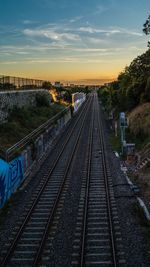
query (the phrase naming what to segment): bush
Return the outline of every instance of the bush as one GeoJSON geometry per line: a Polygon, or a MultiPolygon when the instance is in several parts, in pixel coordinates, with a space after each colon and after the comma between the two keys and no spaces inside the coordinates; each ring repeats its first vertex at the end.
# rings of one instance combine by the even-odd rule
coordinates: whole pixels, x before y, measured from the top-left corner
{"type": "Polygon", "coordinates": [[[144,138],[150,136],[150,103],[146,103],[144,104],[139,106],[132,111],[129,115],[129,126],[132,133],[133,134],[136,136],[142,136],[144,138]]]}
{"type": "Polygon", "coordinates": [[[49,107],[50,103],[49,105],[49,100],[47,95],[43,94],[36,94],[36,103],[37,107],[41,107],[44,106],[49,107]]]}

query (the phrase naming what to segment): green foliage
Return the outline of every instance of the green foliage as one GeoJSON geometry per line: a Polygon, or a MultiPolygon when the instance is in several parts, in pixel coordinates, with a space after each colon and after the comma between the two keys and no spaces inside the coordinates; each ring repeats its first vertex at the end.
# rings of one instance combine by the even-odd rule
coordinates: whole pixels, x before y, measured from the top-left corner
{"type": "Polygon", "coordinates": [[[43,94],[36,94],[36,103],[37,107],[40,107],[44,106],[48,107],[50,105],[49,100],[47,95],[43,94]]]}
{"type": "Polygon", "coordinates": [[[72,101],[72,97],[71,92],[66,90],[63,97],[64,101],[65,101],[69,103],[73,102],[72,101]]]}
{"type": "Polygon", "coordinates": [[[145,89],[145,95],[144,93],[145,102],[148,101],[150,101],[150,77],[148,77],[145,89]]]}
{"type": "Polygon", "coordinates": [[[13,84],[9,83],[3,83],[5,84],[0,84],[0,88],[2,88],[4,90],[15,90],[16,88],[17,87],[13,84]]]}
{"type": "Polygon", "coordinates": [[[77,86],[75,87],[68,87],[60,88],[62,87],[58,88],[55,88],[56,92],[57,90],[58,95],[57,99],[60,100],[62,99],[67,102],[70,103],[72,102],[72,94],[76,93],[77,92],[82,92],[86,94],[87,94],[91,91],[90,90],[88,86],[83,87],[85,88],[77,87],[77,86]]]}
{"type": "MultiPolygon", "coordinates": [[[[145,142],[149,142],[150,130],[150,116],[149,118],[150,110],[150,64],[150,48],[146,52],[134,59],[129,66],[125,67],[124,71],[120,73],[117,80],[105,86],[102,86],[98,92],[98,94],[103,103],[103,104],[108,111],[112,111],[115,118],[119,116],[119,112],[125,112],[128,114],[130,111],[131,117],[129,114],[130,119],[129,130],[126,130],[126,140],[136,143],[136,147],[142,146],[145,142]],[[133,111],[137,108],[139,107],[139,110],[133,111]]],[[[145,34],[150,34],[150,15],[148,19],[144,25],[144,30],[145,34]]],[[[148,46],[150,47],[150,42],[148,46]]]]}
{"type": "MultiPolygon", "coordinates": [[[[143,31],[146,35],[150,34],[150,15],[149,15],[147,20],[146,21],[143,26],[143,31]]],[[[148,47],[150,47],[150,42],[148,42],[148,47]]]]}
{"type": "Polygon", "coordinates": [[[149,34],[150,32],[150,14],[148,18],[146,21],[143,26],[144,28],[143,27],[143,31],[145,34],[149,34]]]}
{"type": "Polygon", "coordinates": [[[139,137],[141,141],[143,141],[150,136],[150,103],[146,103],[139,106],[132,111],[129,116],[130,128],[131,133],[136,137],[139,137]]]}
{"type": "Polygon", "coordinates": [[[114,82],[104,87],[101,87],[100,91],[101,91],[100,95],[102,96],[102,100],[108,109],[110,106],[118,112],[125,111],[130,111],[140,104],[143,103],[150,101],[150,49],[148,49],[145,53],[139,56],[133,60],[129,66],[125,68],[124,72],[120,73],[118,77],[117,81],[114,82]]]}
{"type": "Polygon", "coordinates": [[[108,109],[109,109],[111,96],[111,92],[110,92],[109,88],[108,88],[104,86],[100,88],[98,92],[98,95],[100,99],[103,103],[104,106],[108,109]]]}
{"type": "Polygon", "coordinates": [[[117,136],[117,137],[113,134],[111,134],[110,139],[110,143],[112,147],[113,150],[118,152],[119,154],[121,151],[121,146],[120,137],[117,136]]]}
{"type": "Polygon", "coordinates": [[[77,92],[82,92],[86,94],[87,94],[91,91],[90,90],[88,86],[85,86],[84,88],[76,86],[77,87],[66,88],[65,90],[69,92],[71,94],[73,94],[77,92]]]}
{"type": "Polygon", "coordinates": [[[52,88],[52,84],[48,81],[45,81],[44,83],[43,81],[42,88],[47,89],[51,89],[52,88]]]}
{"type": "Polygon", "coordinates": [[[35,129],[55,115],[59,112],[63,110],[65,108],[61,105],[57,104],[53,104],[52,106],[46,107],[48,106],[32,107],[27,107],[19,108],[15,107],[10,114],[10,115],[7,122],[0,125],[0,143],[1,149],[3,148],[7,148],[11,146],[23,138],[35,129]]]}

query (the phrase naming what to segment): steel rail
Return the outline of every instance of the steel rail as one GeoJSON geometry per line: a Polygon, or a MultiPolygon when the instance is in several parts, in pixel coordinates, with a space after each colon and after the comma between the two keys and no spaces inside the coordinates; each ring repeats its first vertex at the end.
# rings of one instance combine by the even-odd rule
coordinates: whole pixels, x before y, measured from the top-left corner
{"type": "Polygon", "coordinates": [[[91,103],[92,99],[90,97],[82,110],[76,122],[71,131],[67,137],[66,141],[65,141],[61,150],[57,157],[54,161],[52,165],[52,167],[46,177],[46,179],[36,198],[33,203],[28,213],[25,218],[25,219],[15,237],[7,252],[7,253],[0,264],[1,267],[6,267],[6,265],[10,259],[17,245],[17,243],[20,237],[23,232],[25,226],[29,220],[34,209],[37,203],[47,184],[49,179],[53,172],[66,146],[71,138],[73,132],[78,123],[82,117],[83,114],[85,116],[86,113],[84,113],[88,108],[91,103]]]}
{"type": "MultiPolygon", "coordinates": [[[[111,204],[109,188],[107,173],[106,159],[105,150],[104,138],[102,128],[102,122],[100,120],[99,112],[98,113],[98,124],[99,136],[102,148],[102,162],[104,177],[106,191],[107,207],[108,215],[109,225],[110,237],[112,252],[113,266],[116,267],[117,267],[118,264],[117,263],[116,249],[115,242],[114,231],[113,226],[112,215],[111,208],[111,204]]],[[[99,110],[98,101],[96,98],[96,104],[99,110]]]]}
{"type": "Polygon", "coordinates": [[[92,120],[90,131],[89,144],[89,146],[88,151],[89,149],[88,156],[88,160],[87,175],[87,179],[86,188],[84,209],[83,222],[83,230],[82,234],[81,249],[80,261],[79,266],[82,267],[83,267],[84,261],[84,257],[85,241],[86,232],[87,220],[88,201],[89,195],[90,176],[91,172],[91,164],[92,152],[93,136],[94,119],[94,111],[93,109],[92,120]]]}
{"type": "Polygon", "coordinates": [[[33,267],[37,267],[39,265],[43,250],[45,243],[47,239],[48,233],[50,229],[55,212],[57,208],[57,205],[59,201],[61,194],[62,191],[65,184],[66,179],[69,171],[70,171],[70,165],[72,169],[73,167],[73,162],[75,158],[75,156],[79,147],[81,134],[84,126],[86,117],[87,117],[90,106],[90,104],[87,111],[84,115],[84,117],[81,125],[79,130],[75,145],[74,146],[67,165],[65,172],[63,176],[63,179],[57,195],[57,197],[53,206],[52,211],[49,216],[47,224],[43,235],[42,238],[37,254],[37,255],[34,261],[33,267]]]}

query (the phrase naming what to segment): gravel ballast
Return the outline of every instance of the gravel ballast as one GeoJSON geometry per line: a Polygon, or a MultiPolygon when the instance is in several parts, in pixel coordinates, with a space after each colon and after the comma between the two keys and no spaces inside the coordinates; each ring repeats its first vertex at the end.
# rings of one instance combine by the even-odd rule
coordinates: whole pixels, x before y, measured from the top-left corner
{"type": "Polygon", "coordinates": [[[106,123],[106,115],[105,120],[103,124],[104,126],[104,130],[106,138],[107,148],[110,165],[110,168],[113,179],[114,189],[118,211],[119,218],[122,235],[127,267],[150,267],[150,233],[149,235],[149,241],[146,236],[147,234],[145,231],[145,229],[150,232],[150,227],[146,227],[142,225],[141,219],[141,215],[138,211],[138,203],[137,198],[132,189],[128,183],[125,175],[121,169],[122,162],[115,154],[112,150],[109,143],[109,137],[111,133],[110,126],[107,120],[106,123]]]}

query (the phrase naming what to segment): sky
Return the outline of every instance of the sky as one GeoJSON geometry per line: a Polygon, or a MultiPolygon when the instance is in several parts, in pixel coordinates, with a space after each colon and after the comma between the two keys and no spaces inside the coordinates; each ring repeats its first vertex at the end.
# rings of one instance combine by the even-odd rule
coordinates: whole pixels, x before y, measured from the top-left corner
{"type": "Polygon", "coordinates": [[[150,0],[73,0],[0,0],[0,8],[1,12],[0,21],[0,74],[41,79],[55,81],[91,84],[97,84],[101,81],[109,81],[117,78],[118,74],[123,71],[126,66],[130,64],[133,59],[147,50],[148,37],[142,32],[143,24],[150,13],[150,0]]]}

